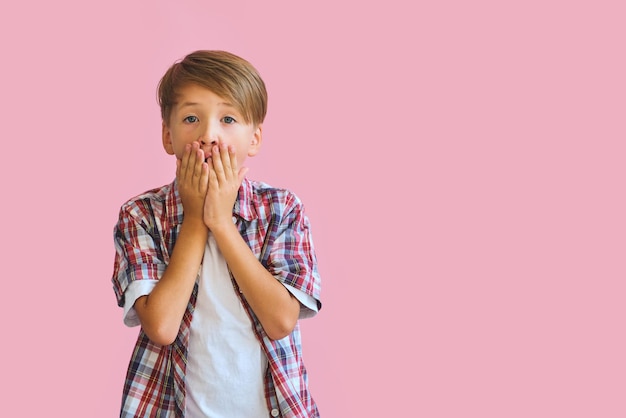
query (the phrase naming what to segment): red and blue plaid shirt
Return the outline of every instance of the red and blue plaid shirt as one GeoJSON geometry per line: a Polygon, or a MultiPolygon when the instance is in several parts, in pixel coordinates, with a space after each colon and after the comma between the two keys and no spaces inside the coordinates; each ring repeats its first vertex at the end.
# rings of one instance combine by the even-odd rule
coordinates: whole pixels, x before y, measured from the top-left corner
{"type": "MultiPolygon", "coordinates": [[[[236,224],[242,236],[259,260],[276,279],[313,297],[320,309],[320,281],[309,223],[300,200],[292,192],[244,179],[234,206],[233,213],[236,224]]],[[[134,280],[159,280],[167,266],[182,223],[183,209],[175,182],[168,185],[151,190],[128,201],[121,207],[119,219],[114,230],[114,237],[116,252],[112,282],[119,306],[124,307],[126,289],[134,280]]],[[[197,283],[193,291],[176,340],[169,346],[156,345],[140,330],[128,369],[123,393],[121,417],[183,417],[185,409],[185,373],[188,349],[189,329],[197,297],[197,283]]],[[[281,417],[308,418],[319,417],[318,409],[308,389],[308,380],[301,353],[301,338],[298,324],[290,335],[280,340],[270,340],[242,294],[238,292],[242,302],[253,322],[255,332],[268,359],[269,365],[265,379],[265,390],[269,411],[280,411],[281,417]]],[[[312,316],[313,312],[301,304],[301,317],[312,316]]]]}

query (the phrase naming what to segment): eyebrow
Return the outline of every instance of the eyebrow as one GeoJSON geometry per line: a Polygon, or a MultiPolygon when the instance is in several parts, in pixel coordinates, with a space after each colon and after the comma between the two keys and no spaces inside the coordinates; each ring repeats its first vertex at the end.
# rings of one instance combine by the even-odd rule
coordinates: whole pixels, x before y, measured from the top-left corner
{"type": "MultiPolygon", "coordinates": [[[[187,107],[191,107],[200,105],[200,103],[194,102],[183,102],[185,103],[181,103],[179,107],[182,108],[187,107]]],[[[222,102],[218,103],[218,106],[225,106],[233,108],[235,107],[234,105],[228,102],[222,102]]]]}

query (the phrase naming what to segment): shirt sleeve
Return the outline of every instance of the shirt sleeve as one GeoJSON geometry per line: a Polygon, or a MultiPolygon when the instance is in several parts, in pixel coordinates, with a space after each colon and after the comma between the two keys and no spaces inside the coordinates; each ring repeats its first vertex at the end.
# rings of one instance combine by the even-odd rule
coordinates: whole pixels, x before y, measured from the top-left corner
{"type": "Polygon", "coordinates": [[[131,282],[127,288],[124,295],[125,302],[124,305],[124,313],[123,320],[125,325],[129,327],[139,326],[140,322],[134,307],[136,300],[141,297],[150,294],[156,285],[156,280],[140,280],[131,282]]]}
{"type": "Polygon", "coordinates": [[[269,253],[267,260],[267,266],[270,273],[280,280],[301,303],[300,319],[314,316],[321,308],[320,294],[321,282],[317,267],[317,261],[310,229],[310,224],[300,200],[294,194],[288,194],[283,213],[278,224],[274,224],[271,230],[268,243],[269,253]]]}
{"type": "Polygon", "coordinates": [[[316,315],[319,310],[317,300],[310,295],[306,293],[287,284],[283,284],[292,295],[299,301],[302,306],[300,310],[299,319],[304,319],[312,317],[316,315]]]}
{"type": "MultiPolygon", "coordinates": [[[[130,310],[127,306],[132,306],[137,298],[143,295],[129,294],[129,298],[133,300],[126,301],[127,291],[132,283],[140,281],[150,282],[153,286],[162,275],[166,267],[165,257],[161,243],[160,235],[155,227],[155,220],[141,210],[142,205],[128,205],[121,207],[119,219],[114,229],[115,258],[113,275],[112,279],[114,291],[116,295],[118,306],[123,307],[125,312],[124,319],[125,323],[134,321],[132,314],[128,317],[130,310]]],[[[151,286],[142,284],[138,289],[142,289],[139,293],[151,286]]]]}

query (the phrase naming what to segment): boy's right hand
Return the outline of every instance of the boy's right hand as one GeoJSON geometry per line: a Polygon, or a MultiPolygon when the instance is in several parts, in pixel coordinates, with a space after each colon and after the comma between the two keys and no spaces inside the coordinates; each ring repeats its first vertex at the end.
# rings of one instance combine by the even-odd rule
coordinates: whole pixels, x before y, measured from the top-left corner
{"type": "Polygon", "coordinates": [[[193,218],[203,222],[203,209],[208,187],[209,170],[208,165],[205,161],[204,153],[197,141],[186,145],[182,158],[177,160],[176,178],[184,212],[185,219],[193,218]]]}

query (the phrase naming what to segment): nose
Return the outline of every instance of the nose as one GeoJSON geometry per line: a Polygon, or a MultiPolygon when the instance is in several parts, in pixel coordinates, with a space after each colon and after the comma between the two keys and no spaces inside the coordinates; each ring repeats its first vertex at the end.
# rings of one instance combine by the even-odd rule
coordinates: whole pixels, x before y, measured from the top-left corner
{"type": "Polygon", "coordinates": [[[200,139],[200,143],[203,145],[213,145],[218,143],[218,140],[216,139],[209,138],[205,136],[201,136],[200,139]]]}
{"type": "Polygon", "coordinates": [[[201,131],[199,141],[202,146],[211,146],[219,143],[219,136],[216,128],[210,124],[206,124],[201,131]]]}

